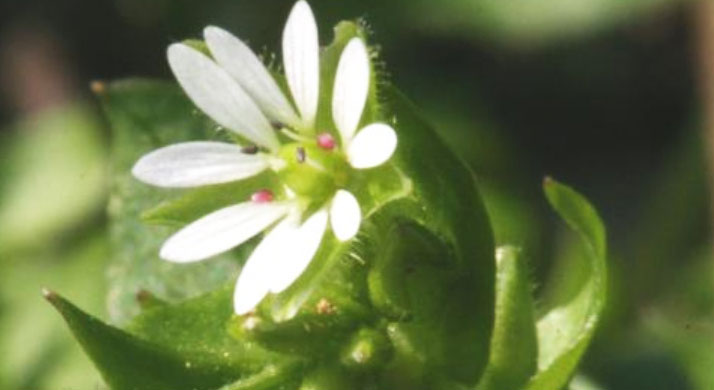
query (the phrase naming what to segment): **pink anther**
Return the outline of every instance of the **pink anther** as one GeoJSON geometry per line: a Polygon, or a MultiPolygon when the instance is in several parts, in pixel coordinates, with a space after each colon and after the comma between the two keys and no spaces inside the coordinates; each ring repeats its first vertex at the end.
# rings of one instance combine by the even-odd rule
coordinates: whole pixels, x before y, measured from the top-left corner
{"type": "Polygon", "coordinates": [[[273,192],[267,189],[263,189],[256,192],[251,195],[251,200],[256,203],[267,203],[272,201],[274,197],[274,196],[273,192]]]}
{"type": "Polygon", "coordinates": [[[335,148],[336,144],[334,137],[331,134],[327,133],[322,133],[317,136],[317,143],[320,148],[328,150],[331,150],[335,148]]]}

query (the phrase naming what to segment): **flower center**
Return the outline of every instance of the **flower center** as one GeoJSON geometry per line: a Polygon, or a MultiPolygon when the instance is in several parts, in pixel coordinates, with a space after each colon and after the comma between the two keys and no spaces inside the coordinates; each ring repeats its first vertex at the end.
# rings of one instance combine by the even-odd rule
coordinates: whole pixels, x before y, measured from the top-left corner
{"type": "Polygon", "coordinates": [[[282,146],[278,154],[281,159],[285,161],[285,167],[278,172],[282,180],[297,195],[309,198],[311,202],[324,202],[340,187],[346,184],[349,170],[345,157],[341,152],[334,148],[325,148],[318,137],[317,141],[292,143],[282,146]]]}

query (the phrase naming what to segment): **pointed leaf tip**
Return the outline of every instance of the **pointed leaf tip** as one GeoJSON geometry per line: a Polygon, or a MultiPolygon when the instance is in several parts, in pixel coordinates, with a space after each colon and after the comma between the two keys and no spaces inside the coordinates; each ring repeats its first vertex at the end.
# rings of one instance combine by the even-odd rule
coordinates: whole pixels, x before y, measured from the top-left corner
{"type": "Polygon", "coordinates": [[[164,346],[107,324],[83,311],[59,295],[47,290],[50,301],[61,314],[73,335],[93,362],[105,381],[112,389],[133,390],[180,390],[213,389],[237,378],[240,373],[234,372],[229,368],[217,366],[215,361],[197,353],[181,353],[177,349],[164,346]]]}
{"type": "Polygon", "coordinates": [[[44,298],[49,301],[49,302],[54,304],[58,297],[58,295],[54,292],[45,287],[41,288],[41,292],[44,298]]]}
{"type": "Polygon", "coordinates": [[[592,337],[595,328],[601,318],[607,293],[607,255],[605,227],[597,211],[585,197],[570,187],[546,176],[544,180],[544,190],[546,198],[554,210],[579,237],[582,244],[580,248],[581,254],[568,253],[569,257],[562,258],[562,266],[574,275],[582,274],[581,280],[577,280],[577,288],[572,288],[573,283],[562,278],[552,280],[555,284],[551,290],[552,302],[548,312],[538,320],[537,328],[539,351],[538,363],[539,371],[530,380],[525,389],[530,390],[548,390],[562,387],[569,381],[592,337]]]}

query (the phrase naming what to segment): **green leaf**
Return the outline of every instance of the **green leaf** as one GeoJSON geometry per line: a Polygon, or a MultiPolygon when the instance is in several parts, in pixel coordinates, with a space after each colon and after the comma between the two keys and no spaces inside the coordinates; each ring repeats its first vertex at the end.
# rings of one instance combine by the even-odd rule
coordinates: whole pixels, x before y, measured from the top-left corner
{"type": "Polygon", "coordinates": [[[396,203],[387,211],[393,218],[402,217],[414,220],[445,243],[449,248],[448,255],[441,258],[445,265],[453,261],[465,287],[458,298],[460,311],[448,313],[457,319],[458,329],[452,329],[452,337],[459,340],[459,351],[452,351],[450,370],[456,380],[466,383],[475,384],[487,362],[494,316],[494,277],[495,273],[493,237],[483,203],[477,189],[474,175],[450,150],[418,114],[419,110],[394,88],[385,86],[380,90],[386,112],[393,114],[395,128],[400,136],[394,162],[414,184],[414,192],[411,199],[396,203]]]}
{"type": "Polygon", "coordinates": [[[0,349],[8,358],[0,360],[0,389],[33,389],[41,390],[73,387],[90,389],[100,384],[101,380],[75,341],[43,301],[36,296],[42,287],[49,285],[77,296],[82,305],[96,312],[104,311],[106,282],[102,276],[108,255],[106,231],[98,226],[92,226],[92,230],[86,232],[81,240],[75,240],[58,250],[12,253],[3,259],[2,272],[0,272],[0,349]]]}
{"type": "Polygon", "coordinates": [[[106,159],[105,146],[101,137],[101,126],[95,114],[82,105],[73,105],[44,111],[20,122],[14,132],[4,135],[2,141],[4,151],[0,151],[0,238],[0,256],[15,250],[31,249],[54,240],[70,227],[75,227],[84,222],[91,213],[100,210],[105,197],[105,179],[106,159]]]}
{"type": "MultiPolygon", "coordinates": [[[[109,84],[103,87],[100,99],[112,130],[112,154],[113,178],[109,208],[112,259],[109,271],[109,314],[113,321],[124,322],[140,312],[135,296],[138,291],[147,290],[168,301],[176,301],[201,294],[221,286],[235,278],[239,269],[235,253],[227,253],[208,262],[185,265],[177,265],[158,259],[158,252],[161,244],[171,231],[166,228],[146,225],[141,218],[143,211],[155,207],[167,198],[174,198],[181,195],[181,191],[158,190],[139,182],[131,176],[131,167],[143,154],[160,147],[182,141],[220,138],[224,136],[213,123],[200,114],[175,83],[141,80],[128,80],[109,84]]],[[[177,216],[170,215],[161,208],[146,215],[148,219],[169,220],[174,226],[193,215],[181,214],[177,216]]],[[[221,197],[215,196],[210,199],[217,202],[228,202],[235,192],[222,192],[221,197]]],[[[221,192],[209,188],[203,191],[221,192]]],[[[241,250],[250,250],[249,245],[241,250]]]]}
{"type": "Polygon", "coordinates": [[[519,390],[536,371],[538,349],[532,298],[527,265],[517,248],[505,246],[497,248],[496,255],[497,272],[496,279],[496,315],[491,344],[489,363],[477,388],[481,390],[519,390]]]}
{"type": "Polygon", "coordinates": [[[116,390],[152,390],[209,389],[221,385],[221,373],[217,373],[213,366],[195,364],[185,356],[180,356],[174,352],[161,348],[154,344],[131,335],[117,328],[112,327],[85,313],[58,295],[48,291],[44,295],[62,315],[76,338],[98,368],[107,384],[116,390]]]}
{"type": "Polygon", "coordinates": [[[256,345],[241,342],[228,336],[225,328],[231,316],[231,288],[225,288],[216,292],[175,305],[165,305],[155,306],[139,315],[129,326],[126,331],[109,326],[83,312],[57,294],[46,292],[46,297],[62,315],[76,338],[93,361],[107,383],[115,390],[187,390],[214,389],[235,381],[254,383],[270,372],[281,373],[272,375],[272,383],[295,381],[295,370],[300,364],[299,360],[285,357],[268,352],[256,345]]]}
{"type": "Polygon", "coordinates": [[[569,259],[569,266],[576,268],[573,273],[560,278],[554,289],[554,304],[537,323],[539,348],[538,365],[539,372],[529,382],[527,390],[548,390],[559,389],[565,386],[573,374],[575,368],[590,341],[604,309],[606,296],[606,239],[604,226],[596,211],[584,197],[572,189],[547,177],[544,183],[545,195],[553,208],[582,241],[582,255],[569,259]]]}

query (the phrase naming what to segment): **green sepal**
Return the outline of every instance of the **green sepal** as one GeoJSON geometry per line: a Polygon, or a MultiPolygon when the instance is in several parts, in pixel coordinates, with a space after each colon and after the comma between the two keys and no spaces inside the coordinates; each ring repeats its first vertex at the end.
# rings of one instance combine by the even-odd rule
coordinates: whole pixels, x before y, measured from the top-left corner
{"type": "Polygon", "coordinates": [[[283,196],[282,186],[276,175],[268,171],[254,177],[235,182],[207,186],[199,188],[186,190],[180,196],[166,200],[141,213],[141,218],[145,223],[175,227],[182,227],[209,213],[225,207],[250,200],[251,195],[255,192],[264,189],[270,189],[278,199],[283,196]]]}
{"type": "MultiPolygon", "coordinates": [[[[343,49],[352,38],[361,38],[367,46],[369,51],[375,50],[369,46],[368,35],[358,23],[347,21],[343,21],[335,25],[333,41],[322,50],[320,57],[320,97],[315,125],[318,132],[328,131],[334,135],[336,140],[340,140],[339,132],[336,130],[332,115],[332,97],[336,72],[343,49]]],[[[377,98],[378,72],[375,72],[375,65],[371,61],[370,84],[367,100],[358,129],[365,124],[371,123],[378,119],[378,110],[379,102],[377,98]]]]}
{"type": "Polygon", "coordinates": [[[199,39],[187,39],[182,42],[183,44],[192,48],[198,51],[207,56],[212,58],[212,55],[208,46],[203,40],[199,39]]]}
{"type": "Polygon", "coordinates": [[[231,330],[236,335],[257,341],[266,348],[283,352],[305,354],[312,356],[322,356],[329,353],[336,354],[354,330],[363,324],[375,322],[375,315],[368,300],[365,283],[367,268],[364,264],[348,256],[350,246],[339,245],[336,239],[326,237],[315,259],[333,262],[327,266],[323,263],[313,262],[303,276],[283,293],[276,295],[269,295],[257,308],[254,314],[236,318],[232,321],[231,330]],[[321,282],[308,284],[305,280],[321,282]]]}
{"type": "Polygon", "coordinates": [[[268,349],[288,354],[300,356],[320,357],[338,351],[347,340],[353,329],[370,313],[364,307],[358,312],[350,311],[350,302],[344,305],[335,301],[324,298],[313,305],[305,305],[298,315],[284,321],[273,321],[271,316],[258,313],[235,317],[231,323],[230,332],[234,337],[247,339],[255,342],[268,349]]]}

